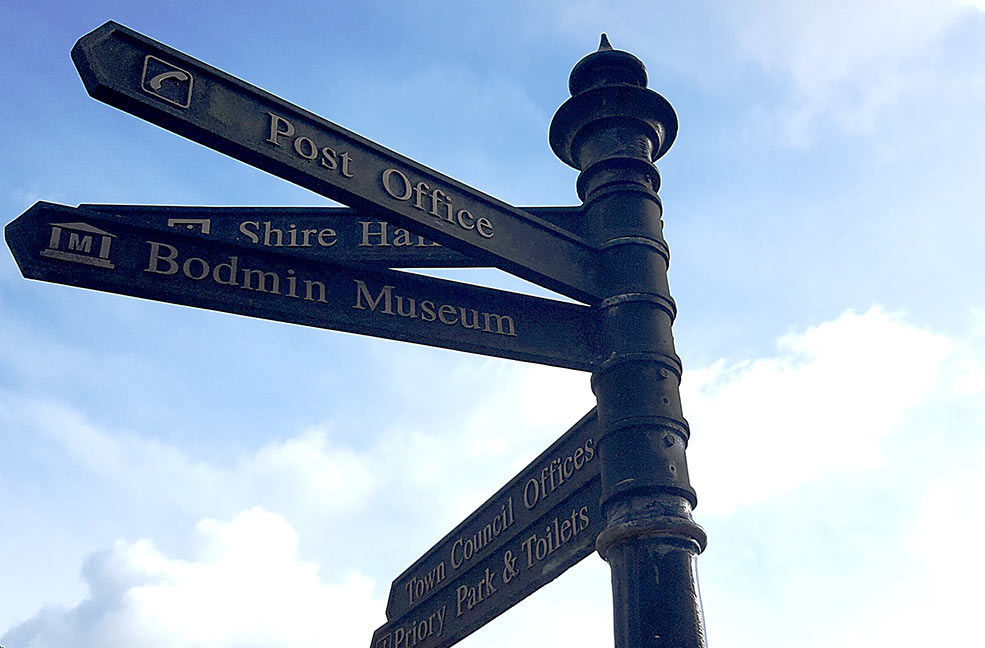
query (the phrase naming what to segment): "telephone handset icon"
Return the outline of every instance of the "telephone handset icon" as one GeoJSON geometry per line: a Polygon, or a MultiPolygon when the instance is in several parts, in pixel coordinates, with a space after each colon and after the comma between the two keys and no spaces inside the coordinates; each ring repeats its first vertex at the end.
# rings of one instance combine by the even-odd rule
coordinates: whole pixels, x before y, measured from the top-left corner
{"type": "Polygon", "coordinates": [[[168,79],[175,79],[179,81],[186,81],[190,80],[190,75],[183,71],[177,70],[171,70],[173,71],[164,72],[155,76],[149,80],[148,84],[152,90],[159,91],[161,88],[164,81],[168,79]]]}
{"type": "Polygon", "coordinates": [[[143,71],[141,81],[141,89],[152,96],[181,108],[188,108],[191,102],[193,77],[189,72],[152,55],[147,55],[144,60],[143,71]]]}

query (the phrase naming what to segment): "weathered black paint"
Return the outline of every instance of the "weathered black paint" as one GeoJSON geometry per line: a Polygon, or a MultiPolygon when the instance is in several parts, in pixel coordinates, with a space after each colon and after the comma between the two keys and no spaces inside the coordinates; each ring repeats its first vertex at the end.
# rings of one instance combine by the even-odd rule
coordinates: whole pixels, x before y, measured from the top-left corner
{"type": "MultiPolygon", "coordinates": [[[[595,451],[595,442],[598,436],[597,412],[593,409],[473,513],[392,582],[386,612],[387,618],[391,620],[405,616],[444,589],[459,581],[461,574],[449,561],[454,544],[460,538],[473,536],[498,515],[504,505],[511,501],[514,518],[512,526],[479,551],[468,565],[494,554],[502,555],[504,547],[516,537],[541,524],[548,516],[549,508],[560,505],[590,482],[599,478],[599,464],[595,451]],[[591,454],[580,469],[574,470],[572,476],[542,497],[529,486],[530,480],[542,480],[545,469],[552,470],[554,460],[559,459],[561,464],[581,451],[584,461],[586,447],[591,454]],[[412,579],[420,579],[437,572],[442,561],[445,579],[437,584],[425,595],[411,602],[407,588],[412,579]],[[532,501],[535,506],[526,507],[532,501]]],[[[594,551],[594,538],[591,543],[578,546],[576,561],[594,551]]],[[[538,587],[549,582],[540,578],[538,587]]],[[[591,509],[597,513],[597,505],[591,509]]],[[[556,478],[548,473],[551,480],[556,478]]]]}
{"type": "MultiPolygon", "coordinates": [[[[4,228],[7,242],[24,277],[250,316],[417,343],[487,355],[582,370],[591,369],[595,336],[594,315],[588,307],[395,271],[364,270],[268,252],[252,247],[211,241],[193,233],[146,228],[105,213],[40,202],[4,228]],[[487,313],[514,317],[516,336],[497,333],[510,330],[494,317],[477,330],[370,310],[354,308],[358,280],[363,282],[372,297],[391,285],[391,294],[415,299],[417,306],[427,300],[448,304],[487,313]],[[111,234],[111,269],[41,255],[49,244],[52,224],[82,222],[111,234]],[[181,270],[171,276],[148,271],[151,242],[171,246],[180,251],[179,263],[193,257],[208,261],[212,269],[200,280],[186,277],[181,270]],[[253,289],[218,284],[210,273],[219,265],[236,256],[236,267],[271,272],[278,276],[280,294],[254,289],[267,281],[254,275],[253,289]],[[289,277],[295,277],[297,294],[305,296],[304,280],[324,284],[324,302],[318,284],[310,284],[310,299],[286,296],[289,277]]],[[[205,267],[196,261],[191,267],[193,274],[200,274],[205,267]]],[[[166,270],[169,263],[161,262],[158,267],[166,270]]]]}
{"type": "Polygon", "coordinates": [[[110,21],[79,40],[71,54],[90,96],[353,208],[387,210],[391,221],[475,258],[477,262],[497,267],[577,300],[592,304],[599,294],[594,250],[580,237],[456,181],[268,93],[116,23],[110,21]],[[380,179],[387,169],[396,169],[414,183],[423,182],[431,189],[440,188],[454,197],[456,208],[467,208],[474,219],[487,218],[495,234],[484,238],[476,230],[456,226],[413,206],[413,200],[393,200],[384,189],[380,179]],[[147,61],[163,61],[181,74],[193,77],[187,84],[187,103],[184,94],[164,97],[149,90],[147,76],[147,61]],[[274,114],[291,122],[295,139],[308,138],[297,151],[287,141],[281,146],[268,143],[274,114]],[[343,174],[336,158],[334,171],[304,156],[327,147],[339,156],[345,151],[352,157],[350,178],[343,174]]]}
{"type": "MultiPolygon", "coordinates": [[[[481,264],[474,258],[414,235],[414,245],[393,244],[401,237],[402,228],[386,225],[387,245],[361,245],[367,228],[372,233],[368,239],[373,243],[380,241],[380,223],[385,223],[388,213],[377,209],[366,210],[343,207],[224,207],[145,205],[83,204],[79,208],[115,215],[141,227],[171,231],[183,229],[217,241],[257,247],[268,251],[353,266],[385,268],[476,267],[481,264]],[[316,234],[309,237],[311,245],[287,244],[292,227],[295,231],[330,229],[334,234],[331,245],[319,245],[316,234]],[[273,230],[279,230],[283,245],[276,247],[263,244],[267,222],[273,230]],[[240,229],[243,222],[259,223],[259,245],[240,229]],[[208,232],[204,231],[201,220],[208,220],[208,232]]],[[[579,213],[579,207],[526,207],[526,211],[560,227],[575,224],[579,213]]]]}
{"type": "MultiPolygon", "coordinates": [[[[79,41],[72,56],[92,96],[362,211],[383,209],[387,220],[469,255],[472,263],[493,265],[590,304],[590,308],[394,272],[355,269],[290,252],[271,251],[140,224],[108,214],[40,203],[5,228],[5,236],[19,266],[27,277],[212,309],[591,371],[599,406],[557,443],[564,444],[588,430],[598,439],[596,464],[550,508],[518,523],[438,588],[405,605],[390,599],[387,624],[376,631],[370,648],[427,648],[452,645],[554,578],[596,548],[611,566],[616,648],[704,648],[705,638],[694,564],[707,539],[691,515],[697,500],[688,480],[685,450],[690,433],[679,402],[680,363],[670,330],[677,311],[666,282],[670,251],[661,233],[660,177],[653,164],[671,145],[677,133],[676,115],[668,102],[647,88],[644,65],[630,53],[613,51],[606,41],[572,70],[569,86],[573,96],[558,110],[550,130],[551,147],[563,161],[579,170],[580,220],[562,228],[498,201],[115,23],[108,23],[79,41]],[[301,308],[280,296],[177,277],[165,280],[145,267],[149,243],[181,246],[183,257],[232,258],[286,278],[290,273],[324,282],[327,297],[301,308]],[[476,309],[525,317],[529,337],[424,326],[417,320],[352,311],[352,284],[358,282],[418,299],[439,298],[476,309]],[[479,236],[462,222],[435,220],[404,202],[388,200],[379,180],[385,169],[452,192],[473,218],[486,218],[496,235],[479,236]],[[342,172],[342,179],[311,171],[314,140],[350,154],[362,177],[342,172]],[[294,152],[262,144],[275,114],[283,116],[307,143],[294,152]],[[558,532],[558,521],[571,519],[568,539],[540,559],[523,561],[531,542],[558,532]],[[43,254],[53,237],[47,228],[60,224],[77,230],[71,254],[43,254]],[[113,237],[93,260],[94,243],[82,244],[84,232],[113,237]],[[462,591],[473,585],[482,596],[463,607],[462,591]],[[408,628],[421,635],[410,642],[408,628]]],[[[393,583],[395,587],[432,566],[454,536],[481,526],[525,476],[523,472],[393,583]]],[[[527,470],[560,447],[556,443],[527,470]]]]}
{"type": "Polygon", "coordinates": [[[704,648],[705,642],[703,620],[694,567],[696,555],[705,548],[705,533],[690,517],[697,500],[688,478],[685,451],[690,431],[682,413],[679,391],[681,363],[675,351],[671,329],[677,310],[668,288],[669,249],[662,235],[662,206],[657,194],[661,178],[652,163],[667,151],[677,133],[677,118],[666,99],[647,89],[644,64],[627,52],[612,50],[604,36],[599,50],[576,64],[568,83],[573,96],[560,107],[551,125],[550,142],[559,159],[580,170],[577,187],[583,201],[585,237],[601,251],[598,271],[605,281],[599,305],[600,361],[593,370],[592,383],[599,413],[602,505],[607,522],[596,543],[600,554],[611,564],[616,648],[704,648]]]}

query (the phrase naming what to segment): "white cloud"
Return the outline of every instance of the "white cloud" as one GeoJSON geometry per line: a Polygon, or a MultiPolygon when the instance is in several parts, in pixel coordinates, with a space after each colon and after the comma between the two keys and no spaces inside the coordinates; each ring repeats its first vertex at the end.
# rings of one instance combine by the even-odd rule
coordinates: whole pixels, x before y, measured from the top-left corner
{"type": "Polygon", "coordinates": [[[149,540],[117,543],[112,550],[89,557],[84,570],[89,594],[75,609],[46,609],[32,619],[5,634],[4,644],[37,648],[74,648],[81,645],[105,648],[155,647],[184,648],[199,647],[322,646],[330,641],[343,645],[361,645],[381,617],[383,602],[371,599],[372,581],[355,573],[342,583],[322,583],[317,565],[297,559],[297,534],[283,518],[254,507],[227,523],[206,519],[198,524],[196,556],[188,561],[163,555],[149,540]]]}
{"type": "Polygon", "coordinates": [[[937,378],[954,345],[948,338],[911,325],[900,315],[873,308],[862,315],[849,311],[836,319],[779,339],[777,356],[734,362],[721,361],[707,369],[686,372],[681,393],[693,432],[689,456],[692,480],[698,490],[703,514],[729,514],[744,505],[764,502],[832,471],[856,470],[882,462],[883,442],[908,413],[921,403],[937,385],[937,378]]]}
{"type": "MultiPolygon", "coordinates": [[[[168,508],[181,509],[183,526],[202,518],[235,519],[231,522],[201,521],[192,548],[155,533],[129,535],[154,539],[120,543],[88,559],[83,573],[89,594],[80,604],[45,608],[0,638],[5,646],[307,646],[331,636],[336,643],[363,645],[383,617],[380,598],[387,582],[576,420],[591,404],[585,374],[492,361],[405,383],[398,403],[419,403],[382,430],[351,430],[348,437],[327,423],[266,444],[219,465],[189,456],[189,451],[132,434],[102,429],[72,409],[6,396],[0,402],[0,426],[55,442],[97,480],[113,484],[115,516],[122,518],[142,506],[168,517],[168,508]],[[433,416],[443,403],[470,399],[461,419],[433,416]]],[[[835,482],[873,483],[860,497],[879,502],[879,481],[911,469],[879,470],[898,459],[890,447],[923,447],[900,430],[912,432],[921,416],[936,420],[929,436],[953,433],[939,412],[955,401],[975,418],[974,395],[957,388],[981,374],[980,329],[967,336],[948,336],[917,327],[903,315],[874,308],[862,314],[849,311],[835,319],[780,338],[774,356],[728,361],[685,373],[684,404],[693,429],[689,458],[701,504],[697,517],[717,532],[704,565],[717,565],[717,572],[702,572],[712,582],[718,633],[738,622],[720,608],[747,609],[768,618],[773,594],[812,591],[830,594],[842,587],[838,574],[818,575],[805,556],[855,555],[858,547],[874,547],[888,530],[868,531],[824,497],[835,482]],[[755,580],[757,593],[743,608],[734,598],[748,595],[727,585],[730,578],[755,580]],[[761,530],[789,535],[754,539],[761,530]],[[797,550],[783,554],[792,534],[797,550]]],[[[915,586],[934,593],[967,587],[967,570],[980,574],[981,562],[965,556],[953,579],[932,561],[943,518],[950,533],[975,543],[985,532],[976,508],[983,483],[977,472],[937,447],[932,461],[949,463],[926,469],[928,493],[922,507],[909,515],[891,559],[884,551],[880,565],[905,561],[915,586]]],[[[509,641],[538,631],[546,614],[584,620],[570,635],[606,642],[611,632],[606,567],[596,557],[468,641],[470,646],[509,641]]],[[[903,595],[845,636],[874,639],[894,617],[887,610],[913,610],[917,600],[903,595]]],[[[852,615],[828,600],[830,617],[848,620],[852,615]]]]}
{"type": "Polygon", "coordinates": [[[934,49],[946,36],[949,29],[975,9],[984,9],[981,1],[899,0],[875,0],[861,3],[850,0],[833,0],[822,3],[786,2],[782,0],[759,0],[734,6],[733,24],[740,51],[769,71],[791,81],[795,94],[782,116],[782,128],[791,143],[804,145],[824,136],[834,125],[850,133],[865,133],[907,94],[915,94],[914,84],[941,83],[952,74],[948,65],[940,61],[934,49]]]}

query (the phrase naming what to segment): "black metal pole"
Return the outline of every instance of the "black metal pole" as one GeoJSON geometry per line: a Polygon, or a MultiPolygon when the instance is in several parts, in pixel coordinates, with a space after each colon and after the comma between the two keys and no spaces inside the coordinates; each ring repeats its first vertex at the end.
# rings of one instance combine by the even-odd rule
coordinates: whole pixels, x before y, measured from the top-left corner
{"type": "Polygon", "coordinates": [[[558,109],[550,129],[551,147],[561,160],[580,171],[576,187],[584,205],[586,235],[602,250],[600,271],[605,287],[604,298],[597,306],[601,335],[601,354],[592,378],[602,434],[599,448],[606,526],[596,542],[599,553],[611,566],[616,648],[697,648],[706,646],[695,568],[696,556],[705,548],[706,536],[690,515],[697,498],[689,483],[685,454],[689,431],[680,403],[681,362],[675,352],[671,328],[677,311],[668,286],[669,249],[662,236],[662,206],[657,194],[661,180],[653,163],[669,149],[677,133],[677,117],[669,102],[648,88],[644,64],[632,54],[612,49],[604,34],[599,50],[582,59],[573,69],[568,83],[572,96],[558,109]]]}

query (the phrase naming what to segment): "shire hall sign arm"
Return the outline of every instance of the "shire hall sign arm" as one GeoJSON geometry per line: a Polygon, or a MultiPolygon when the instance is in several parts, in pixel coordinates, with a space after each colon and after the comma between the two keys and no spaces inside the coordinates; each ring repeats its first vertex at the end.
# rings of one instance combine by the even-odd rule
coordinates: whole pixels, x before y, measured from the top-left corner
{"type": "Polygon", "coordinates": [[[677,115],[665,98],[648,88],[645,66],[634,55],[611,48],[604,34],[598,51],[583,58],[570,73],[568,98],[553,117],[548,138],[555,155],[578,171],[579,207],[524,210],[508,205],[119,24],[109,22],[79,40],[71,54],[89,93],[97,99],[348,206],[346,210],[87,205],[74,208],[41,201],[5,227],[5,238],[24,277],[180,304],[592,372],[596,406],[515,477],[394,580],[386,609],[386,622],[373,635],[369,648],[448,648],[516,604],[595,550],[611,565],[615,648],[705,648],[704,620],[696,581],[696,559],[706,545],[705,533],[691,518],[697,499],[689,481],[685,451],[691,433],[680,404],[681,362],[675,351],[671,329],[677,310],[668,285],[669,248],[663,238],[659,172],[654,165],[677,136],[677,115]],[[569,303],[414,275],[390,267],[494,266],[581,302],[569,303]]]}

